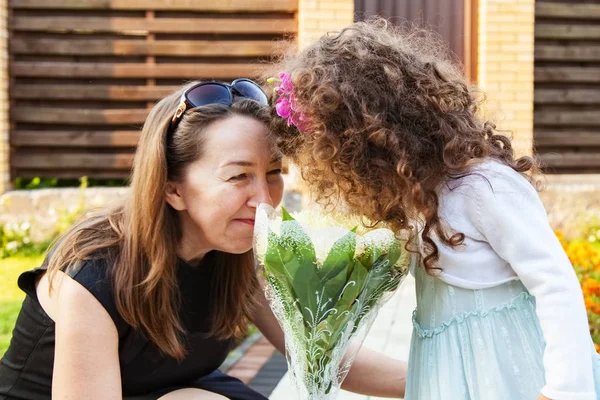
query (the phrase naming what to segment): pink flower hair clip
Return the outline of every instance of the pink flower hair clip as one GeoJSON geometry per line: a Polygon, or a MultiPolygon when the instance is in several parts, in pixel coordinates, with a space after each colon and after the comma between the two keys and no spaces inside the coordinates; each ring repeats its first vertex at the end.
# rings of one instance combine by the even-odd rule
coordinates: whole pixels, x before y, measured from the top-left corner
{"type": "MultiPolygon", "coordinates": [[[[280,85],[275,88],[278,98],[275,108],[278,115],[287,120],[287,126],[293,125],[301,132],[306,133],[307,123],[308,120],[304,113],[298,109],[298,100],[294,93],[294,87],[289,74],[281,72],[279,75],[280,81],[280,85]]],[[[276,78],[270,78],[267,82],[273,83],[276,78]]]]}

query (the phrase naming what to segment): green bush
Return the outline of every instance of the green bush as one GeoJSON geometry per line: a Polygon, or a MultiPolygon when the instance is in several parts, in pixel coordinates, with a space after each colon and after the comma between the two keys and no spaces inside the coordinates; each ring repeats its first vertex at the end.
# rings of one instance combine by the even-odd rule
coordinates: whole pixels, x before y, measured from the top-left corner
{"type": "MultiPolygon", "coordinates": [[[[64,208],[59,209],[53,230],[42,242],[32,242],[31,235],[32,224],[27,221],[19,223],[8,223],[0,224],[0,259],[12,256],[33,256],[43,254],[54,240],[67,231],[72,224],[80,217],[85,210],[85,197],[81,195],[77,208],[71,211],[64,208]]],[[[83,191],[88,187],[89,182],[86,176],[79,179],[79,188],[83,191]]]]}
{"type": "Polygon", "coordinates": [[[43,178],[39,177],[29,178],[17,177],[13,183],[15,189],[20,190],[29,190],[51,188],[58,188],[77,187],[81,185],[82,178],[86,180],[89,187],[116,187],[127,186],[129,180],[125,179],[97,179],[84,177],[76,179],[43,178]]]}

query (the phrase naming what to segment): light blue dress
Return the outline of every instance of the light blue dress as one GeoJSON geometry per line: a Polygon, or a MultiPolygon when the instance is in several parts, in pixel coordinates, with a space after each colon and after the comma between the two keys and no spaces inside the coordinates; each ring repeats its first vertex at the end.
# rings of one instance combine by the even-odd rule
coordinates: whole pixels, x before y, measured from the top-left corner
{"type": "MultiPolygon", "coordinates": [[[[492,288],[473,290],[450,285],[437,278],[427,274],[423,268],[415,268],[417,307],[413,314],[414,327],[410,353],[407,386],[405,400],[535,400],[546,383],[542,361],[545,344],[535,308],[535,300],[520,281],[514,280],[492,288]]],[[[596,391],[600,395],[600,359],[590,339],[590,355],[593,359],[596,391]]]]}

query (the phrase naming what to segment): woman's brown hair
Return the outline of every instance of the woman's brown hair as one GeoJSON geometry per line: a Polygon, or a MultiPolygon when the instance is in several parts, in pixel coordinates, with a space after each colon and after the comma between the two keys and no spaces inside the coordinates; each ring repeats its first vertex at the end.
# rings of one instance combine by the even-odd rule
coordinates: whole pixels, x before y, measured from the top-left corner
{"type": "MultiPolygon", "coordinates": [[[[208,125],[236,114],[250,117],[266,124],[270,121],[268,108],[252,100],[235,98],[233,106],[215,104],[188,110],[173,133],[167,133],[171,118],[178,106],[184,87],[158,102],[150,112],[143,127],[135,156],[129,194],[122,204],[94,216],[89,216],[75,225],[61,238],[50,252],[48,269],[51,279],[56,271],[80,267],[84,261],[94,258],[105,258],[110,273],[116,305],[120,314],[127,323],[141,330],[162,352],[180,360],[186,355],[183,339],[185,332],[179,317],[179,295],[176,276],[178,262],[177,245],[182,238],[177,213],[165,200],[165,189],[168,181],[181,181],[188,165],[203,156],[203,131],[208,125]]],[[[239,337],[245,328],[255,302],[254,296],[258,288],[252,252],[237,255],[213,251],[204,258],[216,265],[212,293],[212,334],[221,338],[239,337]]]]}
{"type": "MultiPolygon", "coordinates": [[[[302,133],[285,119],[277,116],[274,106],[271,130],[280,149],[300,166],[304,178],[314,191],[318,200],[330,203],[341,198],[349,209],[374,221],[388,221],[397,231],[410,230],[414,221],[423,221],[421,237],[425,254],[424,263],[429,272],[437,268],[438,249],[431,236],[435,234],[443,244],[455,247],[463,242],[464,234],[445,229],[438,213],[439,200],[436,190],[443,182],[469,174],[469,167],[486,159],[494,159],[533,179],[538,166],[532,157],[516,158],[509,138],[497,130],[495,125],[479,116],[479,108],[482,102],[479,91],[467,82],[460,69],[450,61],[434,35],[425,30],[393,28],[384,20],[378,19],[354,24],[339,32],[327,34],[301,52],[285,56],[275,68],[289,75],[294,86],[293,111],[297,120],[302,113],[302,133]]],[[[276,93],[272,101],[281,100],[276,93]]]]}

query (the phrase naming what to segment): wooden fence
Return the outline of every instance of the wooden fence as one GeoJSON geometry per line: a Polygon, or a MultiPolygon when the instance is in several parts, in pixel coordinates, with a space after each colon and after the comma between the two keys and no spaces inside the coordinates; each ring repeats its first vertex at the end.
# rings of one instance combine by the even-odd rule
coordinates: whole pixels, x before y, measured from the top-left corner
{"type": "Polygon", "coordinates": [[[408,22],[415,23],[419,25],[436,31],[459,62],[463,64],[466,76],[475,82],[477,78],[477,18],[478,0],[354,0],[356,19],[363,20],[373,16],[380,16],[388,19],[394,23],[401,24],[408,22]]]}
{"type": "Polygon", "coordinates": [[[600,3],[596,0],[565,0],[561,3],[546,1],[536,1],[535,48],[534,140],[536,150],[548,167],[548,172],[600,172],[600,3]]]}
{"type": "Polygon", "coordinates": [[[297,0],[9,0],[10,113],[11,119],[11,177],[46,177],[75,178],[85,175],[96,178],[123,178],[128,176],[141,125],[154,102],[186,81],[198,79],[230,80],[237,77],[253,77],[258,75],[282,38],[293,39],[297,32],[297,0]]]}

